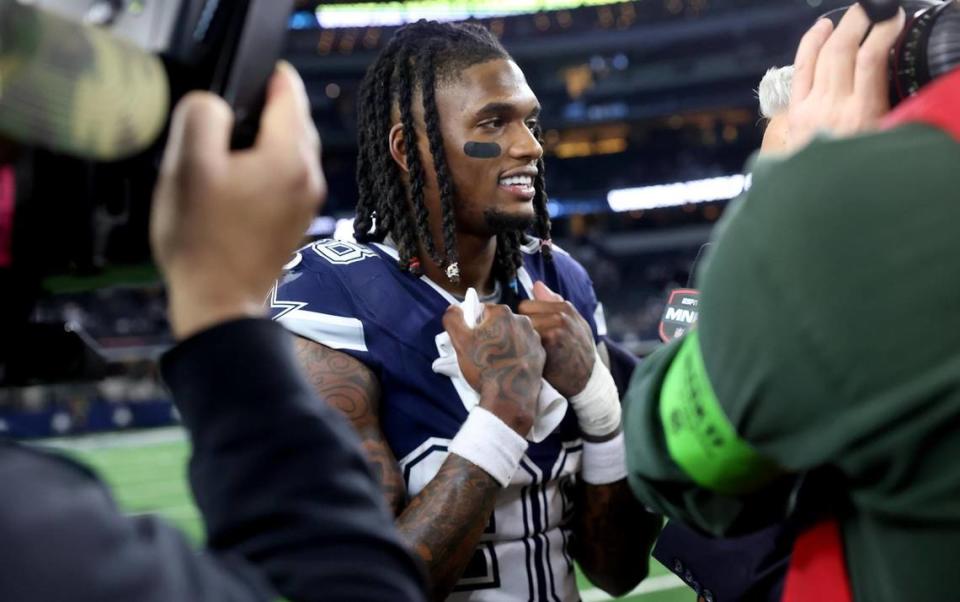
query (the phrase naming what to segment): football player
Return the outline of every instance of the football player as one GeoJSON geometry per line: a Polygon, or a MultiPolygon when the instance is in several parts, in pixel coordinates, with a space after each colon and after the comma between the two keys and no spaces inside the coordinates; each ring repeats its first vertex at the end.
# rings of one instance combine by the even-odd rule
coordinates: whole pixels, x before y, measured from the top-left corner
{"type": "Polygon", "coordinates": [[[588,275],[574,259],[551,243],[540,138],[539,103],[518,66],[491,33],[476,24],[445,24],[423,21],[400,28],[368,71],[359,91],[359,197],[355,226],[356,241],[324,240],[300,249],[270,300],[274,317],[297,335],[300,359],[321,397],[344,412],[359,432],[403,535],[429,568],[434,599],[579,601],[573,565],[575,559],[594,583],[615,596],[629,591],[646,576],[650,548],[661,522],[632,499],[625,477],[619,394],[603,360],[605,324],[588,275]],[[481,322],[470,331],[458,306],[471,287],[487,305],[481,322]],[[435,371],[445,326],[453,339],[460,375],[435,371]],[[560,393],[560,414],[537,410],[543,379],[560,393]]]}

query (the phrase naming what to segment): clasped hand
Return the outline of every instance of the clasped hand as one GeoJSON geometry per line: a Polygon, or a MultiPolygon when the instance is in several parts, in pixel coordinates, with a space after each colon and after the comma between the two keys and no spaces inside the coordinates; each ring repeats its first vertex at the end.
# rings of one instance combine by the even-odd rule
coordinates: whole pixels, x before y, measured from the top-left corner
{"type": "Polygon", "coordinates": [[[533,289],[533,299],[521,301],[516,315],[503,305],[486,305],[482,320],[472,329],[465,325],[461,308],[452,305],[444,315],[443,324],[457,353],[459,365],[468,383],[480,393],[480,405],[491,411],[524,436],[533,425],[542,378],[568,399],[584,390],[589,380],[596,360],[596,350],[591,329],[586,321],[572,305],[541,282],[536,282],[533,289]]]}

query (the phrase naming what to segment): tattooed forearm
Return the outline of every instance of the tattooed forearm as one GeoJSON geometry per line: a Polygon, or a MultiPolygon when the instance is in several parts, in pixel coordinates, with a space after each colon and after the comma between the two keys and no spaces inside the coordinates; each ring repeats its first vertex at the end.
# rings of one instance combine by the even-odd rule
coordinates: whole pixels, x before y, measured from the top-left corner
{"type": "Polygon", "coordinates": [[[647,561],[660,528],[662,517],[647,512],[633,496],[626,480],[606,485],[593,485],[582,483],[579,487],[579,498],[577,503],[575,556],[584,572],[593,583],[615,597],[628,592],[646,577],[648,570],[647,561]]]}
{"type": "Polygon", "coordinates": [[[350,420],[361,439],[367,458],[375,474],[382,485],[386,499],[395,514],[399,514],[405,503],[405,484],[392,452],[387,445],[379,424],[380,387],[376,376],[360,362],[345,354],[299,337],[296,341],[296,351],[299,362],[312,386],[322,400],[340,411],[350,420]]]}
{"type": "Polygon", "coordinates": [[[399,518],[397,524],[402,536],[425,562],[431,579],[431,598],[438,601],[443,600],[449,595],[472,556],[482,533],[494,508],[496,496],[501,487],[481,468],[458,456],[450,455],[441,467],[437,475],[420,494],[414,497],[399,518]]]}

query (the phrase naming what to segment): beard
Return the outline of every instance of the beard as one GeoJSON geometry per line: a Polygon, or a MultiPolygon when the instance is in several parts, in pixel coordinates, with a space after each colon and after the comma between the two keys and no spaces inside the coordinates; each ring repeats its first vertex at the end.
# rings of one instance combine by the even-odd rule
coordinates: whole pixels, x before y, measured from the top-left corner
{"type": "Polygon", "coordinates": [[[510,214],[494,208],[490,208],[485,210],[483,214],[484,220],[491,233],[495,234],[499,234],[511,232],[524,232],[534,224],[534,216],[510,214]]]}

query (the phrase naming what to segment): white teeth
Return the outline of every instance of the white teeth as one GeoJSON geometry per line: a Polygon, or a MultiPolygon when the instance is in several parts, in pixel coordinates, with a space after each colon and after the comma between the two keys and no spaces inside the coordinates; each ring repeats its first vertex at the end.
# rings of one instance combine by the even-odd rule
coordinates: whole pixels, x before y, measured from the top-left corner
{"type": "Polygon", "coordinates": [[[532,176],[526,175],[520,175],[516,176],[501,178],[499,182],[501,186],[523,186],[528,187],[533,185],[533,180],[532,176]]]}

